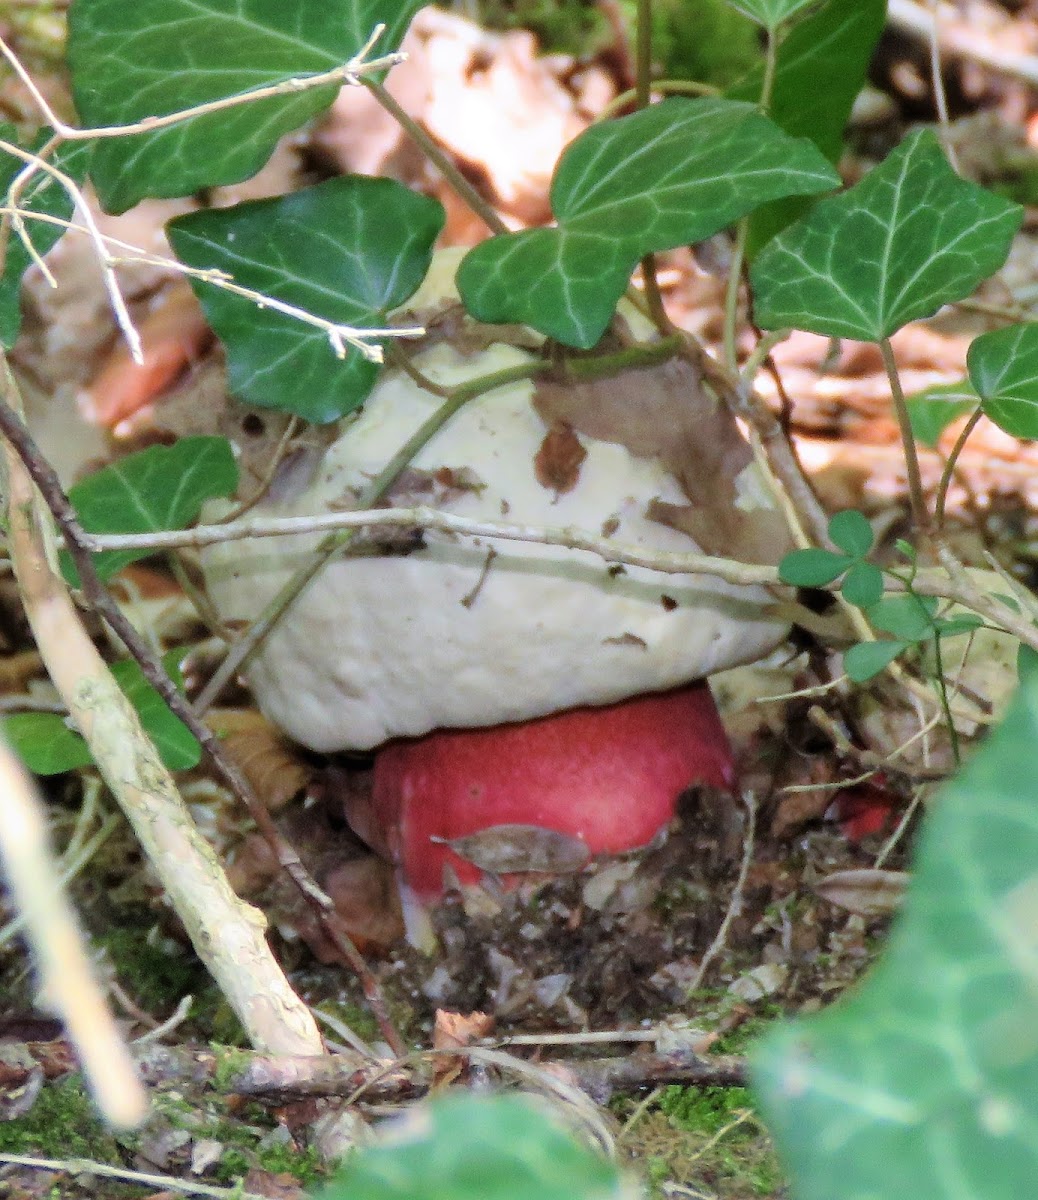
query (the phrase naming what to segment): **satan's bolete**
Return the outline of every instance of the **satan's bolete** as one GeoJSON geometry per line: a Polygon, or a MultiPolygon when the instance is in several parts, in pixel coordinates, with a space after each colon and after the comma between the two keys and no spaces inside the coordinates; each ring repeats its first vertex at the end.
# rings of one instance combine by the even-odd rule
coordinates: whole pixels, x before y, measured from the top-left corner
{"type": "MultiPolygon", "coordinates": [[[[426,898],[439,892],[445,863],[464,881],[479,873],[456,842],[487,828],[546,829],[582,841],[590,855],[642,846],[672,817],[677,795],[693,782],[732,786],[731,756],[705,680],[712,672],[759,657],[781,641],[786,627],[765,613],[768,593],[705,576],[613,567],[589,553],[512,541],[373,529],[312,582],[264,644],[247,675],[262,710],[297,740],[318,751],[381,749],[376,759],[373,809],[354,821],[402,867],[404,881],[426,898]]],[[[415,457],[384,500],[395,505],[424,504],[477,519],[588,530],[626,546],[683,552],[700,549],[753,561],[776,561],[787,547],[784,525],[736,423],[685,361],[673,361],[579,384],[528,380],[496,388],[463,406],[415,457]]],[[[400,371],[387,369],[366,404],[323,452],[310,450],[286,462],[258,511],[269,515],[311,514],[355,506],[364,487],[443,402],[400,371]]],[[[539,340],[528,330],[482,328],[461,317],[452,288],[457,254],[439,257],[407,313],[431,330],[412,361],[441,388],[535,360],[539,340]]],[[[202,556],[208,590],[225,620],[251,621],[312,552],[319,538],[306,535],[211,546],[202,556]]]]}

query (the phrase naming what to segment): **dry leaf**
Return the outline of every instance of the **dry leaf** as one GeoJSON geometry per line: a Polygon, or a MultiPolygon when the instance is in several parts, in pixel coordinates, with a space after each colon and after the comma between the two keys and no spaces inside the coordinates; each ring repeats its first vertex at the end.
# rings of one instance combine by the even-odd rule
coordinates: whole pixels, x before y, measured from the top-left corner
{"type": "Polygon", "coordinates": [[[820,897],[853,913],[867,917],[886,916],[896,911],[901,904],[909,878],[906,872],[881,869],[861,868],[835,872],[815,884],[813,889],[820,897]]]}
{"type": "Polygon", "coordinates": [[[555,421],[545,436],[534,458],[534,468],[537,481],[545,488],[559,495],[571,491],[578,481],[581,467],[587,456],[587,452],[569,424],[563,421],[555,421]]]}
{"type": "Polygon", "coordinates": [[[589,862],[590,853],[586,844],[581,838],[533,825],[500,824],[464,837],[452,839],[431,838],[435,842],[449,846],[453,851],[483,870],[495,873],[539,872],[556,874],[577,873],[589,862]]]}
{"type": "Polygon", "coordinates": [[[258,796],[272,813],[278,813],[307,786],[314,774],[314,769],[303,757],[298,748],[261,714],[251,709],[218,709],[209,714],[207,722],[221,740],[223,749],[242,771],[258,796]]]}

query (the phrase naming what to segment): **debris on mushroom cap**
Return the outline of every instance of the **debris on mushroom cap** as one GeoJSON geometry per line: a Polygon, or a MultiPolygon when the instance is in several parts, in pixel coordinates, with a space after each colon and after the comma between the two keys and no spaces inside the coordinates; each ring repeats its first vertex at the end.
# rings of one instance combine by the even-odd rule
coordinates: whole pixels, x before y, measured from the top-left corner
{"type": "MultiPolygon", "coordinates": [[[[695,575],[663,575],[635,567],[619,569],[590,554],[557,547],[422,532],[372,531],[364,554],[335,561],[312,583],[264,643],[248,673],[262,710],[299,741],[317,750],[364,749],[440,727],[475,727],[522,720],[579,705],[597,705],[677,685],[764,654],[784,636],[785,626],[765,613],[769,593],[695,575]]],[[[685,363],[581,385],[579,406],[560,385],[508,384],[470,402],[420,451],[385,500],[395,505],[430,504],[470,518],[579,529],[611,537],[620,545],[681,552],[700,548],[749,559],[780,556],[786,547],[782,523],[737,426],[685,363]]],[[[256,514],[299,515],[355,506],[360,491],[443,401],[388,368],[361,412],[322,456],[288,463],[256,514]]],[[[208,591],[226,620],[251,621],[312,552],[318,537],[304,535],[210,547],[202,555],[208,591]]],[[[453,344],[434,335],[413,362],[439,385],[450,385],[531,360],[531,351],[502,341],[475,348],[491,331],[458,321],[453,344]]],[[[453,284],[457,255],[440,255],[408,311],[444,310],[453,284]]]]}

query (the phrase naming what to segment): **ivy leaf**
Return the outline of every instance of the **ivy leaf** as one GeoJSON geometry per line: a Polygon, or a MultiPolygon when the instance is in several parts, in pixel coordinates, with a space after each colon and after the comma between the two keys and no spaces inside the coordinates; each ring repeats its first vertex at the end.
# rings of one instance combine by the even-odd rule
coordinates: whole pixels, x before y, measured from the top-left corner
{"type": "Polygon", "coordinates": [[[481,243],[464,258],[457,283],[468,311],[487,323],[523,322],[568,346],[591,348],[604,332],[637,262],[646,254],[706,239],[768,200],[794,194],[812,194],[833,188],[838,181],[832,168],[809,141],[789,138],[751,104],[721,99],[689,100],[675,97],[618,120],[595,124],[566,148],[552,178],[551,205],[559,226],[498,236],[481,243]]]}
{"type": "Polygon", "coordinates": [[[874,542],[874,531],[867,518],[858,510],[842,510],[831,517],[828,524],[828,533],[834,544],[854,558],[862,558],[867,555],[874,542]]]}
{"type": "MultiPolygon", "coordinates": [[[[378,23],[388,26],[375,51],[376,57],[396,49],[421,0],[292,0],[283,4],[259,0],[76,0],[69,14],[68,55],[76,106],[83,122],[90,127],[126,125],[153,115],[162,116],[266,86],[331,70],[357,55],[378,23]]],[[[105,210],[121,213],[147,196],[184,196],[203,188],[237,182],[252,176],[269,157],[278,139],[329,106],[339,90],[334,85],[233,107],[152,132],[100,141],[91,174],[105,210]]]]}
{"type": "Polygon", "coordinates": [[[824,587],[831,583],[853,565],[854,561],[850,556],[837,554],[825,549],[812,547],[793,551],[784,556],[779,565],[779,576],[782,582],[793,586],[806,587],[824,587]]]}
{"type": "MultiPolygon", "coordinates": [[[[16,339],[21,325],[20,294],[21,280],[32,261],[18,234],[12,229],[9,233],[3,272],[0,282],[0,345],[9,349],[16,339]]],[[[19,205],[23,210],[65,220],[72,219],[74,204],[66,189],[49,174],[39,171],[20,196],[19,205]]],[[[79,182],[85,177],[93,147],[88,141],[64,144],[48,161],[55,167],[79,182]]],[[[25,231],[40,257],[45,255],[64,235],[63,227],[26,216],[25,231]]],[[[20,157],[0,149],[0,196],[7,197],[8,189],[27,163],[20,157]]],[[[0,141],[21,146],[14,126],[4,122],[0,127],[0,141]]],[[[44,128],[24,149],[35,152],[49,141],[52,132],[44,128]]]]}
{"type": "MultiPolygon", "coordinates": [[[[810,138],[831,163],[837,164],[843,151],[843,134],[854,103],[866,79],[872,56],[886,22],[887,0],[829,0],[819,10],[796,24],[782,40],[778,52],[768,116],[790,136],[810,138]]],[[[815,203],[809,198],[790,198],[769,203],[752,214],[747,249],[751,262],[765,243],[815,203]]],[[[731,98],[759,102],[764,70],[758,67],[726,94],[731,98]]]]}
{"type": "MultiPolygon", "coordinates": [[[[230,273],[237,283],[336,324],[384,328],[388,311],[412,296],[429,268],[433,244],[446,219],[442,205],[387,179],[349,176],[330,180],[283,197],[184,215],[166,226],[177,257],[193,267],[216,267],[230,273]]],[[[380,368],[352,349],[343,361],[337,360],[324,330],[201,281],[191,280],[209,322],[226,347],[230,391],[252,404],[286,410],[315,423],[329,423],[360,405],[371,390],[380,368]]]]}
{"type": "MultiPolygon", "coordinates": [[[[86,741],[69,723],[67,718],[55,713],[17,713],[3,721],[4,732],[13,747],[31,771],[42,776],[64,773],[91,764],[93,759],[86,741]]],[[[111,664],[112,675],[138,713],[143,727],[153,742],[164,764],[171,770],[190,769],[200,761],[202,748],[184,724],[171,713],[159,694],[144,678],[137,663],[131,659],[111,664]]],[[[163,658],[163,666],[180,689],[184,688],[179,666],[186,652],[182,648],[168,652],[163,658]]]]}
{"type": "Polygon", "coordinates": [[[876,628],[913,643],[931,637],[934,631],[934,615],[940,602],[933,597],[905,593],[887,597],[872,606],[867,613],[870,623],[876,628]]]}
{"type": "Polygon", "coordinates": [[[62,773],[90,765],[93,760],[85,741],[67,722],[66,718],[57,713],[25,712],[10,715],[3,720],[3,731],[11,746],[32,773],[45,776],[62,773]]]}
{"type": "Polygon", "coordinates": [[[816,0],[727,0],[730,5],[769,30],[774,31],[798,12],[816,2],[816,0]]]}
{"type": "Polygon", "coordinates": [[[979,336],[971,343],[967,356],[967,366],[971,382],[979,395],[984,413],[996,424],[1010,435],[1021,438],[1038,438],[1038,324],[1027,323],[1013,325],[979,336]]]}
{"type": "MultiPolygon", "coordinates": [[[[196,519],[205,500],[232,494],[238,485],[238,470],[229,442],[223,437],[188,437],[170,446],[154,446],[129,456],[83,479],[68,492],[84,530],[93,533],[144,533],[184,528],[196,519]]],[[[108,579],[129,563],[148,556],[151,550],[109,550],[93,556],[100,578],[108,579]]],[[[63,554],[63,573],[73,586],[79,586],[78,574],[67,554],[63,554]]]]}
{"type": "Polygon", "coordinates": [[[1038,680],[1027,675],[1003,723],[927,807],[904,905],[877,963],[865,980],[821,1014],[775,1027],[752,1054],[755,1093],[792,1175],[792,1190],[800,1200],[854,1200],[911,1197],[915,1200],[1012,1200],[1032,1194],[1038,1171],[1038,1096],[1034,1088],[1035,913],[1038,812],[1035,803],[1035,747],[1038,743],[1038,680]]]}
{"type": "MultiPolygon", "coordinates": [[[[197,765],[201,757],[201,746],[181,720],[173,714],[159,693],[144,677],[138,664],[133,659],[112,663],[111,670],[116,681],[137,711],[143,727],[154,744],[164,764],[171,770],[176,771],[190,769],[197,765]]],[[[186,648],[176,648],[162,657],[163,667],[179,688],[183,690],[182,662],[186,654],[186,648]]]]}
{"type": "Polygon", "coordinates": [[[844,668],[851,681],[857,683],[865,683],[885,669],[891,662],[912,645],[913,641],[896,639],[864,642],[850,647],[844,654],[844,668]]]}
{"type": "Polygon", "coordinates": [[[873,564],[858,562],[850,569],[841,587],[842,594],[849,604],[865,609],[879,602],[883,595],[884,587],[882,571],[873,564]]]}
{"type": "Polygon", "coordinates": [[[1022,222],[1023,209],[955,175],[931,130],[921,130],[908,136],[883,162],[846,193],[819,202],[808,215],[773,239],[761,252],[751,269],[755,319],[763,329],[792,327],[831,336],[878,342],[910,321],[931,315],[941,306],[964,297],[1005,262],[1012,238],[1022,222]]]}
{"type": "Polygon", "coordinates": [[[622,1179],[613,1163],[594,1153],[547,1117],[546,1112],[528,1099],[508,1096],[450,1096],[420,1108],[399,1123],[383,1143],[352,1153],[336,1180],[318,1194],[316,1200],[566,1200],[636,1200],[639,1190],[622,1179]]]}
{"type": "Polygon", "coordinates": [[[906,398],[906,406],[914,439],[924,445],[936,450],[940,439],[946,429],[962,416],[971,413],[978,405],[979,399],[966,379],[959,383],[933,386],[906,398]]]}

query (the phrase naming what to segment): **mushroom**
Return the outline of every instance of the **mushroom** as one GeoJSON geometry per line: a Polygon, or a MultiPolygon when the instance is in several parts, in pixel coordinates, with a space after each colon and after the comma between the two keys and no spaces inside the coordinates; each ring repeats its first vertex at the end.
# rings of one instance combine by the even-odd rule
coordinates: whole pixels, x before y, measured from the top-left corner
{"type": "MultiPolygon", "coordinates": [[[[787,627],[767,610],[769,593],[708,577],[610,565],[588,552],[492,538],[464,538],[430,530],[374,530],[312,582],[263,644],[247,676],[263,712],[300,742],[319,752],[377,750],[372,805],[348,814],[357,831],[396,863],[404,896],[426,901],[440,893],[447,866],[462,883],[478,878],[481,866],[508,874],[643,846],[672,819],[678,794],[695,782],[730,789],[735,776],[730,750],[705,679],[710,673],[763,656],[783,638],[787,627]]],[[[385,499],[395,505],[421,503],[473,518],[594,531],[623,545],[667,551],[707,551],[772,562],[786,549],[785,527],[745,440],[690,365],[682,360],[580,385],[524,381],[497,388],[468,403],[422,448],[385,499]]],[[[344,421],[337,441],[287,460],[257,512],[297,516],[356,506],[360,492],[442,401],[402,372],[387,368],[360,414],[344,421]]],[[[538,340],[532,331],[481,327],[461,316],[452,287],[458,253],[442,251],[407,313],[431,330],[413,363],[438,385],[451,385],[533,359],[538,340]]],[[[317,534],[210,546],[201,556],[209,594],[226,621],[251,621],[315,548],[317,534]]],[[[644,334],[633,311],[625,319],[644,334]]]]}

